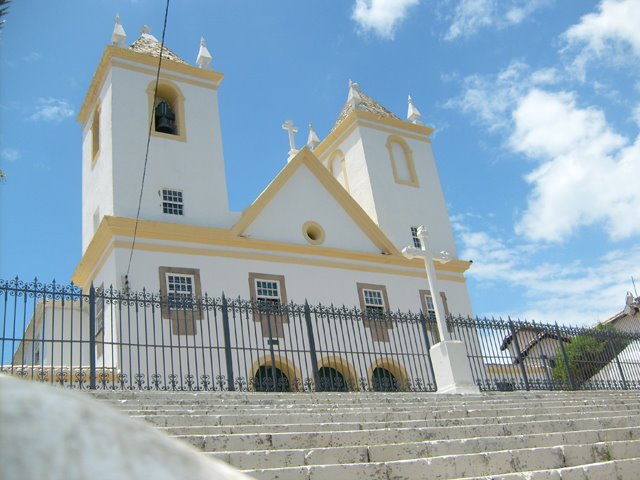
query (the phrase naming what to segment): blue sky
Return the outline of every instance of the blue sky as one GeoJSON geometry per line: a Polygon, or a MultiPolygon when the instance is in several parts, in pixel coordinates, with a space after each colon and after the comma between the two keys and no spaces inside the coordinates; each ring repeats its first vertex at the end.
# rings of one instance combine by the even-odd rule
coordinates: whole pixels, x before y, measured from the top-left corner
{"type": "MultiPolygon", "coordinates": [[[[360,83],[362,90],[399,115],[406,115],[406,94],[411,94],[426,123],[436,128],[432,143],[456,235],[460,257],[474,260],[468,283],[474,310],[478,315],[498,315],[564,323],[592,324],[620,310],[633,275],[640,287],[640,7],[638,0],[464,0],[236,1],[173,0],[169,13],[166,45],[193,64],[201,35],[206,38],[215,69],[226,75],[219,92],[227,178],[232,209],[243,210],[285,164],[289,145],[281,122],[291,118],[299,126],[298,145],[306,140],[306,123],[312,122],[321,138],[328,133],[345,101],[349,78],[360,83]]],[[[115,15],[119,13],[130,44],[145,23],[160,38],[164,3],[157,0],[67,0],[63,2],[12,2],[0,38],[0,167],[8,177],[0,186],[0,277],[68,281],[81,255],[81,132],[75,118],[105,45],[109,42],[115,15]]]]}

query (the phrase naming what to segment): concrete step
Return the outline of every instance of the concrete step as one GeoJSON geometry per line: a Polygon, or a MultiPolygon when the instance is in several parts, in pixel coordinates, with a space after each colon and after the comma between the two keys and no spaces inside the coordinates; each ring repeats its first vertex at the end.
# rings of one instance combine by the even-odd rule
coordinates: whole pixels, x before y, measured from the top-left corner
{"type": "Polygon", "coordinates": [[[245,470],[246,473],[259,480],[333,480],[337,479],[350,480],[398,480],[427,478],[434,479],[476,478],[489,475],[492,479],[497,474],[506,474],[514,472],[549,470],[580,466],[608,461],[637,458],[640,447],[640,440],[601,442],[593,444],[567,445],[506,450],[458,455],[450,455],[397,461],[342,464],[318,465],[271,469],[245,470]]]}
{"type": "Polygon", "coordinates": [[[472,410],[438,410],[418,409],[407,411],[399,411],[392,409],[369,410],[365,411],[344,409],[333,412],[320,412],[313,410],[302,413],[283,412],[269,413],[262,411],[258,413],[240,413],[230,412],[222,414],[216,410],[207,413],[187,411],[169,414],[163,413],[139,415],[139,411],[128,412],[130,416],[140,417],[158,426],[173,427],[195,425],[210,426],[221,425],[225,426],[236,425],[276,425],[314,423],[391,422],[434,420],[454,420],[464,418],[496,418],[505,416],[520,417],[527,417],[546,414],[551,411],[557,414],[565,414],[570,416],[575,413],[593,412],[595,416],[598,411],[617,411],[621,414],[631,414],[640,410],[640,405],[634,403],[630,405],[597,406],[587,405],[574,407],[560,406],[553,408],[509,407],[472,410]]]}
{"type": "Polygon", "coordinates": [[[367,392],[333,393],[161,392],[98,392],[95,396],[131,416],[152,424],[171,436],[191,444],[208,456],[223,460],[258,479],[333,480],[369,479],[384,480],[435,478],[534,478],[538,479],[611,478],[636,478],[640,476],[620,476],[639,473],[640,441],[640,391],[604,391],[600,392],[518,392],[471,395],[441,395],[425,393],[387,393],[367,392]]]}
{"type": "Polygon", "coordinates": [[[210,452],[214,451],[282,449],[300,448],[305,449],[346,446],[359,446],[380,445],[437,440],[498,436],[524,435],[568,431],[631,427],[639,424],[638,417],[622,416],[560,420],[552,420],[483,425],[463,425],[447,427],[413,428],[339,431],[294,432],[278,433],[255,433],[222,435],[178,435],[174,437],[186,441],[202,451],[210,452]]]}
{"type": "Polygon", "coordinates": [[[467,480],[471,478],[482,480],[592,480],[609,479],[630,480],[637,479],[640,475],[640,458],[629,458],[570,467],[556,469],[532,471],[506,474],[477,477],[465,477],[465,479],[455,479],[458,480],[467,480]]]}
{"type": "MultiPolygon", "coordinates": [[[[319,423],[289,423],[261,425],[249,424],[225,425],[209,425],[204,421],[208,419],[215,421],[216,417],[206,416],[192,419],[187,425],[177,426],[158,426],[159,430],[171,435],[205,435],[259,433],[267,429],[270,433],[358,430],[404,428],[448,427],[462,425],[479,425],[513,423],[519,421],[538,421],[549,420],[589,418],[593,418],[593,411],[581,411],[570,413],[550,413],[534,415],[503,416],[497,417],[467,417],[451,419],[410,420],[396,421],[384,421],[380,422],[366,421],[319,423]]],[[[598,418],[620,416],[620,411],[597,411],[598,418]]],[[[640,409],[625,411],[623,414],[640,418],[640,409]]],[[[141,419],[148,420],[154,420],[146,415],[141,419]]]]}
{"type": "Polygon", "coordinates": [[[276,468],[283,465],[294,466],[353,463],[385,462],[450,455],[476,453],[521,448],[549,447],[560,445],[571,445],[630,440],[640,440],[640,429],[636,427],[538,434],[495,437],[485,437],[405,443],[385,445],[335,447],[312,449],[267,450],[249,451],[213,452],[205,454],[216,458],[240,469],[276,468]]]}
{"type": "Polygon", "coordinates": [[[627,410],[640,408],[640,400],[633,401],[629,400],[625,402],[579,403],[570,404],[566,403],[533,404],[505,406],[505,404],[487,405],[461,406],[408,404],[386,405],[388,404],[366,406],[352,405],[341,405],[332,407],[283,405],[279,406],[263,406],[259,405],[238,407],[239,406],[164,406],[141,408],[121,407],[120,411],[129,415],[178,415],[187,414],[196,415],[221,414],[248,415],[260,413],[281,413],[305,415],[311,413],[321,414],[344,413],[393,412],[431,412],[435,413],[443,412],[451,416],[459,416],[463,413],[478,415],[492,415],[505,409],[518,413],[524,411],[531,413],[542,413],[551,409],[561,411],[573,411],[581,409],[598,409],[604,407],[611,409],[627,410]]]}
{"type": "Polygon", "coordinates": [[[367,398],[359,398],[347,393],[342,396],[320,396],[324,394],[300,394],[296,397],[284,397],[264,398],[260,396],[243,398],[222,398],[218,396],[194,397],[190,399],[172,399],[165,397],[154,399],[147,396],[118,399],[102,399],[117,407],[128,409],[155,409],[183,407],[194,408],[212,408],[216,407],[241,408],[251,408],[257,405],[268,407],[279,407],[284,405],[301,408],[318,407],[338,408],[345,406],[377,407],[383,405],[427,406],[457,408],[461,407],[472,408],[476,405],[502,405],[506,403],[513,404],[526,401],[530,405],[538,406],[543,405],[564,405],[584,403],[591,404],[606,404],[625,403],[629,401],[638,401],[638,395],[619,395],[586,397],[580,396],[567,396],[553,395],[530,398],[508,395],[501,399],[496,397],[483,397],[439,396],[435,394],[422,394],[412,397],[401,397],[394,400],[387,397],[370,397],[367,393],[367,398]]]}

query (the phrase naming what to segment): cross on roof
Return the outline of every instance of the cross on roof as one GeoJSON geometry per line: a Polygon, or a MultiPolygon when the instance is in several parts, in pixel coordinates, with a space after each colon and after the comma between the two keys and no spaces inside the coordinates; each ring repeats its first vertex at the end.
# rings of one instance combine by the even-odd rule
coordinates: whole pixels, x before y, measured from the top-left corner
{"type": "Polygon", "coordinates": [[[290,160],[298,151],[296,148],[294,134],[298,132],[298,128],[294,126],[293,120],[287,120],[283,123],[282,128],[283,130],[287,130],[288,132],[290,146],[289,155],[290,160]]]}

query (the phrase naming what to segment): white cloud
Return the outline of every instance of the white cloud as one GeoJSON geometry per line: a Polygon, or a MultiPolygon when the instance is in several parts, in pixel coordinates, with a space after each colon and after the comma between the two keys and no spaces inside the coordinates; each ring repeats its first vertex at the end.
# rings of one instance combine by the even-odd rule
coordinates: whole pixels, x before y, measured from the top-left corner
{"type": "Polygon", "coordinates": [[[389,39],[393,39],[396,30],[399,25],[405,18],[408,12],[409,8],[418,4],[420,0],[356,0],[352,14],[352,18],[356,23],[360,32],[365,33],[372,32],[382,38],[389,39]]]}
{"type": "Polygon", "coordinates": [[[71,105],[67,102],[65,100],[52,98],[40,98],[37,103],[38,104],[34,113],[29,118],[30,120],[37,121],[44,121],[58,123],[74,115],[74,111],[71,105]]]}
{"type": "Polygon", "coordinates": [[[463,80],[463,93],[458,97],[450,100],[444,105],[450,108],[455,108],[474,116],[482,123],[484,127],[492,131],[509,127],[511,123],[511,113],[518,101],[531,87],[555,84],[558,80],[558,75],[555,69],[545,69],[534,71],[526,63],[519,61],[513,61],[508,67],[494,76],[471,75],[463,80]]]}
{"type": "Polygon", "coordinates": [[[538,321],[590,325],[608,318],[622,309],[624,305],[624,295],[630,286],[629,277],[639,273],[640,257],[640,246],[625,251],[613,250],[598,258],[592,258],[587,266],[579,262],[568,264],[536,262],[540,255],[531,255],[539,249],[536,245],[521,243],[512,245],[500,238],[483,231],[474,231],[458,220],[454,225],[462,247],[460,257],[475,260],[467,275],[481,282],[481,288],[489,289],[496,285],[502,288],[505,283],[522,292],[522,305],[517,311],[505,312],[476,312],[480,315],[506,315],[538,321]]]}
{"type": "Polygon", "coordinates": [[[445,36],[446,40],[471,37],[483,28],[496,28],[500,29],[523,22],[535,11],[551,3],[553,0],[460,0],[455,9],[452,22],[445,36]]]}
{"type": "Polygon", "coordinates": [[[602,0],[599,6],[598,12],[588,14],[582,17],[579,23],[568,29],[563,36],[566,43],[565,52],[578,51],[572,63],[577,73],[583,77],[588,63],[595,61],[600,62],[604,61],[610,64],[624,64],[628,63],[637,64],[640,53],[640,2],[636,0],[602,0]]]}
{"type": "Polygon", "coordinates": [[[509,139],[510,148],[540,162],[538,167],[528,174],[525,179],[532,187],[526,211],[516,226],[516,231],[533,240],[563,241],[581,226],[602,225],[610,238],[621,239],[640,233],[640,191],[634,179],[640,179],[640,136],[632,146],[627,139],[614,131],[608,124],[602,111],[595,108],[582,108],[576,105],[575,94],[566,92],[552,93],[533,88],[519,102],[513,113],[514,129],[509,139]]]}
{"type": "Polygon", "coordinates": [[[16,149],[7,147],[0,150],[0,158],[8,162],[13,162],[17,160],[21,157],[21,153],[16,149]]]}
{"type": "Polygon", "coordinates": [[[526,208],[516,225],[516,231],[533,241],[564,241],[583,226],[601,226],[610,238],[617,240],[640,234],[640,191],[633,179],[640,179],[640,136],[633,142],[619,133],[608,123],[602,110],[592,107],[579,106],[574,91],[551,91],[559,77],[553,69],[534,72],[523,62],[514,62],[495,76],[470,76],[463,81],[463,93],[446,104],[471,114],[489,130],[504,132],[507,136],[505,147],[515,153],[522,154],[536,162],[536,167],[525,176],[525,180],[531,187],[526,208]]]}

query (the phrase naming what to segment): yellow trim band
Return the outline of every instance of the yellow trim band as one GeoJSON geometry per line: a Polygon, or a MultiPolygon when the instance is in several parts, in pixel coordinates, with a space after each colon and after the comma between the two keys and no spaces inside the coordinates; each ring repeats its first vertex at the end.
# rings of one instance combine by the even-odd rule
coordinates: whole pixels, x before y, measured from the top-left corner
{"type": "MultiPolygon", "coordinates": [[[[425,278],[423,262],[419,259],[410,260],[400,256],[381,255],[310,245],[294,244],[238,237],[234,236],[231,230],[175,224],[164,222],[140,220],[138,225],[137,238],[191,244],[182,246],[136,241],[136,249],[149,251],[179,253],[195,255],[227,257],[309,265],[419,277],[425,278]],[[196,247],[192,245],[222,246],[246,249],[245,251],[216,250],[196,247]],[[351,262],[364,262],[371,265],[359,265],[351,262]],[[246,250],[256,250],[271,253],[257,253],[246,250]],[[295,257],[291,254],[304,255],[303,257],[295,257]]],[[[131,241],[117,240],[113,237],[132,237],[135,226],[135,219],[104,216],[97,231],[79,263],[72,277],[73,282],[82,287],[86,287],[105,263],[114,248],[131,248],[131,241]]],[[[460,282],[466,282],[464,276],[449,275],[448,272],[461,274],[469,268],[471,261],[453,260],[445,264],[435,263],[439,279],[460,282]]]]}

